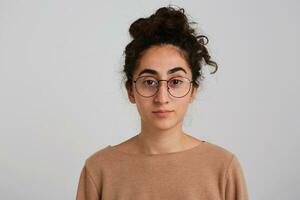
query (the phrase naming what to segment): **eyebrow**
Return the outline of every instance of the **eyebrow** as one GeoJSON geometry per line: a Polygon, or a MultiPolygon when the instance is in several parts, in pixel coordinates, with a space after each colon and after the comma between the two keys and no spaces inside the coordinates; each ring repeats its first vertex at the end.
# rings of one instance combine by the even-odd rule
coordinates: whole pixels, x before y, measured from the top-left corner
{"type": "MultiPolygon", "coordinates": [[[[158,72],[152,69],[147,68],[143,70],[137,75],[139,76],[145,73],[149,73],[155,75],[159,74],[158,73],[158,72]]],[[[171,69],[166,73],[170,74],[174,73],[178,71],[182,71],[186,74],[187,74],[186,70],[181,67],[176,67],[171,69]]]]}

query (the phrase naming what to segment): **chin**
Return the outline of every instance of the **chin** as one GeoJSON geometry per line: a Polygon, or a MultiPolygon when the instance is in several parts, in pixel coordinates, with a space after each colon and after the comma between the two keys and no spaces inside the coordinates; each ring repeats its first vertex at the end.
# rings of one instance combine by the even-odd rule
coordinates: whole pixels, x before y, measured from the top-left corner
{"type": "Polygon", "coordinates": [[[157,129],[160,130],[167,130],[172,128],[177,125],[176,121],[172,120],[156,120],[154,121],[150,121],[152,122],[152,126],[157,129]]]}

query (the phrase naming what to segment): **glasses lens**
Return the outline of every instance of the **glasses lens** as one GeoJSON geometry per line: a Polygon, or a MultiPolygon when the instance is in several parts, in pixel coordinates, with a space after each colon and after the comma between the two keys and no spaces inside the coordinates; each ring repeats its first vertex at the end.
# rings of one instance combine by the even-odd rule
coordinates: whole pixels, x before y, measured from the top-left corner
{"type": "Polygon", "coordinates": [[[189,92],[190,88],[190,84],[191,86],[189,79],[182,77],[175,77],[171,79],[170,78],[168,86],[170,94],[175,97],[182,97],[186,95],[189,92]]]}
{"type": "Polygon", "coordinates": [[[143,76],[145,77],[139,77],[136,82],[136,88],[138,93],[143,96],[148,97],[152,96],[156,93],[158,86],[158,81],[153,77],[147,76],[143,76]]]}
{"type": "MultiPolygon", "coordinates": [[[[142,76],[144,77],[139,77],[136,81],[136,89],[139,94],[145,97],[149,97],[155,95],[159,87],[158,81],[153,77],[147,76],[142,76]]],[[[190,89],[190,80],[184,77],[175,77],[171,79],[170,79],[168,83],[168,90],[171,95],[175,97],[182,97],[186,95],[189,91],[190,89]]]]}

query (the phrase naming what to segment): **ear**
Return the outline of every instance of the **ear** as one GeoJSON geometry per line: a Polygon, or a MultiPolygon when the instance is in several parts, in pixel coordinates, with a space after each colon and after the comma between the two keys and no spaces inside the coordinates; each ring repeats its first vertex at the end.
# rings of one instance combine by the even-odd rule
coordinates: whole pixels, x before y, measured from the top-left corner
{"type": "Polygon", "coordinates": [[[192,87],[192,93],[190,99],[190,103],[192,103],[196,97],[198,89],[197,87],[193,86],[192,87]]]}
{"type": "Polygon", "coordinates": [[[127,87],[126,86],[127,94],[129,99],[132,104],[135,104],[135,98],[133,92],[133,86],[132,85],[127,87]]]}

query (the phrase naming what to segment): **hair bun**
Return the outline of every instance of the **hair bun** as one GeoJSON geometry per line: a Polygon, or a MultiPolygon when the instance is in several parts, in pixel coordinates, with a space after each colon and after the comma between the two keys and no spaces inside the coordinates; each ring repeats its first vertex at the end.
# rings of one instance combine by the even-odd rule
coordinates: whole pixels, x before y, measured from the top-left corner
{"type": "Polygon", "coordinates": [[[135,38],[140,37],[138,36],[143,35],[143,30],[146,26],[147,28],[147,19],[143,18],[140,18],[138,19],[130,25],[129,32],[132,37],[135,38]]]}
{"type": "Polygon", "coordinates": [[[129,31],[134,40],[139,37],[160,36],[166,35],[170,36],[171,35],[175,37],[184,34],[190,34],[195,32],[191,28],[190,30],[187,17],[184,14],[184,9],[177,10],[164,7],[158,9],[154,14],[147,18],[141,18],[137,20],[130,26],[129,31]]]}

